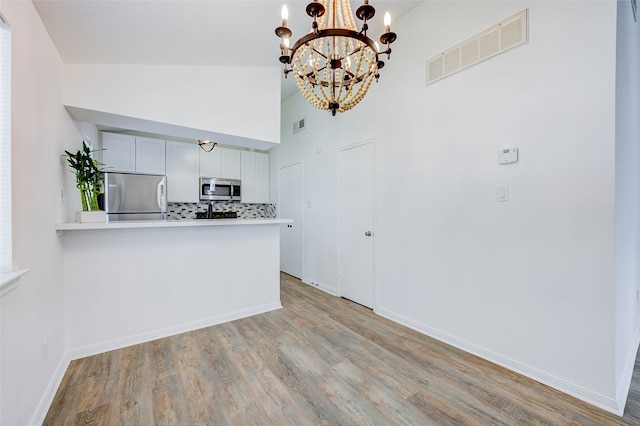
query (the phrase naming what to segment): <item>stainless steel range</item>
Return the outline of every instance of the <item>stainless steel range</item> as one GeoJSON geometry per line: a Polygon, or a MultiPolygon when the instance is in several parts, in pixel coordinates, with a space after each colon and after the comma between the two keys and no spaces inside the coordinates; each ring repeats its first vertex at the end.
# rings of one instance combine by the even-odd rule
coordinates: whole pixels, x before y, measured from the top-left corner
{"type": "Polygon", "coordinates": [[[219,211],[209,211],[205,212],[196,212],[196,219],[238,219],[237,212],[233,211],[227,211],[223,212],[219,211]]]}

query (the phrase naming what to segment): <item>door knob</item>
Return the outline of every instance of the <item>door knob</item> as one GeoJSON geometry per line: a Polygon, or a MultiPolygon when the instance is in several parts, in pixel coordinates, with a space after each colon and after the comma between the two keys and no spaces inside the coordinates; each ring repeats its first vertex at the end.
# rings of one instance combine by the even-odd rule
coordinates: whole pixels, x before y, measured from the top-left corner
{"type": "Polygon", "coordinates": [[[365,236],[369,236],[368,237],[372,235],[372,232],[370,231],[366,231],[365,234],[365,236]]]}

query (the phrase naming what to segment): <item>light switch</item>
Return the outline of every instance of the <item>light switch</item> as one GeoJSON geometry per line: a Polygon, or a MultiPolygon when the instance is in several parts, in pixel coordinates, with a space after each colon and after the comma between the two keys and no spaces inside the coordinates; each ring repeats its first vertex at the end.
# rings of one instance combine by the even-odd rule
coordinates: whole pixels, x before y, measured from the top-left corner
{"type": "Polygon", "coordinates": [[[505,202],[509,201],[509,197],[508,186],[506,185],[500,185],[502,186],[497,186],[496,191],[496,201],[499,202],[505,202]]]}

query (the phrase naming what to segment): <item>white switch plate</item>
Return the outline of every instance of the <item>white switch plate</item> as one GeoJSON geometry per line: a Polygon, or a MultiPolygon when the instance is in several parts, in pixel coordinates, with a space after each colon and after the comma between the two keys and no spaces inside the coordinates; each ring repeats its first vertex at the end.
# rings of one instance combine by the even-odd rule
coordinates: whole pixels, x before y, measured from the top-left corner
{"type": "Polygon", "coordinates": [[[499,202],[505,202],[509,201],[509,195],[508,186],[506,185],[501,185],[496,187],[496,201],[499,202]]]}

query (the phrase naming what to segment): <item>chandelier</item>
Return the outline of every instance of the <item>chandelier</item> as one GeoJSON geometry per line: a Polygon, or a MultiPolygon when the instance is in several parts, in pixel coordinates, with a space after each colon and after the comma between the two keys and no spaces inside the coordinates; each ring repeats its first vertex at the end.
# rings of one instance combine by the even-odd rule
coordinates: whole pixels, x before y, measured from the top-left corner
{"type": "Polygon", "coordinates": [[[364,23],[358,32],[349,0],[315,0],[306,7],[307,14],[313,19],[311,31],[298,40],[290,47],[291,30],[287,26],[288,10],[285,4],[282,9],[282,26],[276,27],[275,34],[281,38],[281,55],[279,59],[284,66],[285,78],[292,71],[299,90],[315,108],[330,111],[334,117],[337,112],[343,112],[352,108],[364,98],[374,78],[377,82],[380,76],[379,71],[385,64],[378,56],[386,54],[389,60],[391,52],[390,44],[396,40],[396,34],[390,31],[390,17],[388,12],[384,16],[385,33],[381,35],[380,42],[385,48],[381,51],[379,45],[367,36],[368,22],[375,14],[375,8],[366,0],[356,11],[356,16],[364,23]]]}

